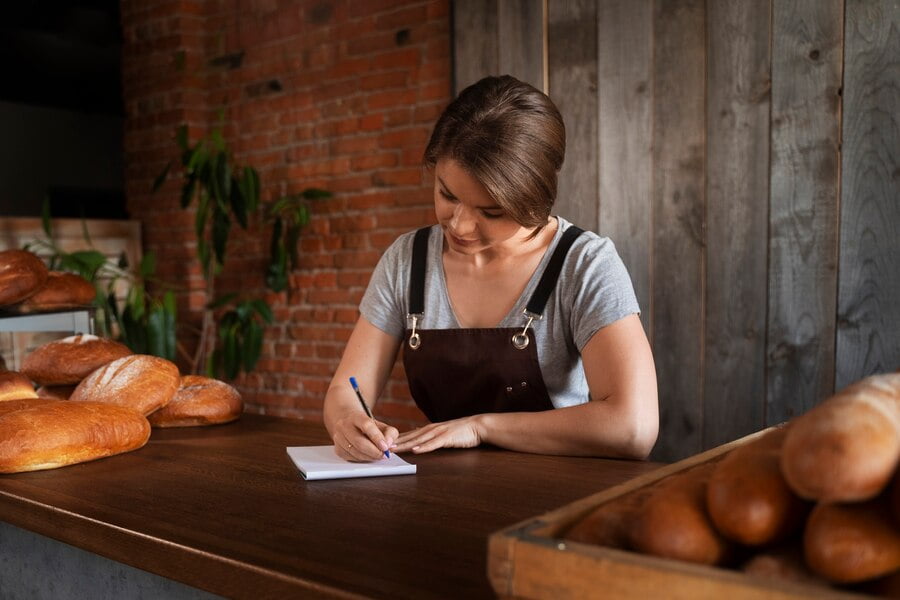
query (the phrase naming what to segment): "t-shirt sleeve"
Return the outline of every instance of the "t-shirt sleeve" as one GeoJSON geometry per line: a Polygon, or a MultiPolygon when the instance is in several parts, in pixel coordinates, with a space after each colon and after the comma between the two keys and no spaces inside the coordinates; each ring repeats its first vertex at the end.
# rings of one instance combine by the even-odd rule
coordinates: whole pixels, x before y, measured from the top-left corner
{"type": "Polygon", "coordinates": [[[409,254],[411,250],[410,234],[405,234],[396,240],[385,252],[380,259],[372,275],[359,307],[361,316],[383,332],[401,339],[405,330],[405,317],[406,313],[405,300],[406,281],[408,277],[409,254]]]}
{"type": "Polygon", "coordinates": [[[615,249],[613,242],[607,238],[592,237],[582,246],[570,266],[569,281],[575,282],[571,318],[573,338],[579,353],[598,330],[620,319],[632,314],[639,314],[640,310],[628,271],[615,249]]]}

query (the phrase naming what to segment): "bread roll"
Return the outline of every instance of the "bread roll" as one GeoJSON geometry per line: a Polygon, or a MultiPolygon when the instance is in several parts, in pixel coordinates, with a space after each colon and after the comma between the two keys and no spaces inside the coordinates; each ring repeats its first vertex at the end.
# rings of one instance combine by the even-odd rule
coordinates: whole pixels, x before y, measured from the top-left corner
{"type": "Polygon", "coordinates": [[[69,385],[43,386],[39,387],[36,391],[38,397],[54,400],[68,400],[77,385],[78,384],[71,384],[69,385]]]}
{"type": "Polygon", "coordinates": [[[210,425],[230,422],[238,418],[243,411],[243,403],[239,392],[232,386],[221,381],[197,375],[182,376],[180,386],[172,400],[164,407],[149,415],[148,419],[153,427],[180,427],[210,425]]]}
{"type": "Polygon", "coordinates": [[[782,471],[789,485],[801,497],[826,502],[850,502],[871,499],[884,489],[900,459],[900,374],[886,374],[869,377],[846,388],[794,420],[785,440],[781,460],[782,471]]]}
{"type": "Polygon", "coordinates": [[[771,431],[753,441],[731,451],[715,466],[707,488],[707,506],[710,516],[718,531],[728,538],[745,545],[759,546],[783,539],[802,525],[809,506],[795,494],[786,483],[780,469],[780,452],[786,433],[786,428],[779,428],[771,431]]]}
{"type": "Polygon", "coordinates": [[[68,401],[89,401],[116,404],[133,408],[143,415],[148,415],[169,403],[179,387],[180,377],[177,366],[168,360],[148,355],[130,355],[116,360],[97,369],[79,383],[70,397],[68,401]]]}
{"type": "Polygon", "coordinates": [[[10,400],[0,402],[0,417],[8,413],[54,402],[54,400],[36,397],[37,398],[29,398],[10,400]]]}
{"type": "Polygon", "coordinates": [[[868,502],[850,504],[822,503],[817,505],[810,515],[804,531],[804,552],[807,565],[815,572],[836,583],[853,583],[884,576],[900,568],[900,533],[893,523],[887,504],[882,497],[868,502]]]}
{"type": "Polygon", "coordinates": [[[14,310],[21,313],[31,313],[76,308],[91,305],[95,297],[95,290],[93,284],[79,275],[71,273],[55,271],[50,271],[46,280],[38,290],[18,304],[14,306],[14,310]]]}
{"type": "Polygon", "coordinates": [[[31,381],[24,375],[14,371],[2,371],[0,374],[0,401],[27,398],[36,398],[37,395],[31,381]]]}
{"type": "Polygon", "coordinates": [[[0,473],[11,473],[55,468],[105,457],[140,448],[148,441],[151,429],[145,417],[133,409],[104,403],[82,402],[50,402],[46,404],[8,413],[0,417],[0,473]]]}
{"type": "Polygon", "coordinates": [[[650,494],[653,486],[646,486],[627,494],[613,499],[599,506],[585,517],[573,525],[562,537],[567,540],[584,543],[628,550],[632,549],[630,536],[632,523],[643,506],[650,494]]]}
{"type": "Polygon", "coordinates": [[[799,542],[786,545],[781,545],[762,550],[750,558],[740,567],[741,571],[756,578],[780,581],[789,581],[801,583],[808,583],[827,586],[828,582],[811,571],[807,566],[804,559],[802,547],[799,542]]]}
{"type": "Polygon", "coordinates": [[[37,348],[26,356],[22,363],[21,372],[41,386],[69,385],[78,383],[98,368],[122,357],[133,354],[128,347],[115,341],[91,335],[75,335],[47,343],[37,348]]]}
{"type": "Polygon", "coordinates": [[[730,554],[730,544],[714,527],[707,513],[705,505],[707,483],[715,465],[707,463],[684,472],[672,475],[657,484],[634,519],[631,532],[631,542],[634,549],[647,554],[710,565],[721,564],[730,554]]]}
{"type": "Polygon", "coordinates": [[[47,278],[48,274],[47,268],[39,257],[32,253],[24,250],[5,250],[0,252],[0,306],[18,303],[37,291],[47,278]]]}

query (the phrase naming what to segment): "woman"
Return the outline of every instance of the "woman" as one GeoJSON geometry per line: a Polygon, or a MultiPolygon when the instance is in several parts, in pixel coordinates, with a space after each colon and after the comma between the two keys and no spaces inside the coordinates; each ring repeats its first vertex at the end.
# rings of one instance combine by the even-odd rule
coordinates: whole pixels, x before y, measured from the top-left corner
{"type": "Polygon", "coordinates": [[[434,172],[434,207],[439,225],[402,235],[382,256],[361,303],[359,318],[325,398],[324,419],[338,455],[352,461],[378,460],[386,451],[422,453],[445,447],[473,447],[483,443],[535,453],[645,458],[655,442],[658,429],[657,389],[652,354],[638,316],[639,310],[628,274],[610,241],[550,215],[565,150],[565,131],[561,116],[548,97],[531,86],[508,76],[488,77],[465,89],[440,116],[425,152],[425,165],[434,172]],[[433,423],[401,434],[394,427],[367,417],[347,379],[357,377],[364,397],[373,401],[384,388],[400,347],[413,399],[433,423]]]}

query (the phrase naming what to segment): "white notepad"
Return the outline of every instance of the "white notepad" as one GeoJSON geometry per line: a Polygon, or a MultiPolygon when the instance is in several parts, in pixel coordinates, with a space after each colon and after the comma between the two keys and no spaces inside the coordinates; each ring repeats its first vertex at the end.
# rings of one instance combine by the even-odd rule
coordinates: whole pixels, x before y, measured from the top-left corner
{"type": "Polygon", "coordinates": [[[382,476],[416,474],[416,465],[407,462],[401,458],[397,454],[391,453],[390,457],[367,463],[350,462],[342,459],[335,454],[333,445],[321,446],[287,447],[287,453],[305,479],[311,480],[382,476]]]}

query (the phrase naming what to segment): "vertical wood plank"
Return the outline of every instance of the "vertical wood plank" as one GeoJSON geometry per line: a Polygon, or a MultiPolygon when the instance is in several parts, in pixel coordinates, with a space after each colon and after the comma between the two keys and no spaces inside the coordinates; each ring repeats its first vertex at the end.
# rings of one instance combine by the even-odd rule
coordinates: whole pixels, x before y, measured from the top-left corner
{"type": "Polygon", "coordinates": [[[704,370],[704,444],[709,448],[761,428],[764,424],[767,257],[770,81],[770,1],[734,2],[727,0],[710,0],[708,8],[708,202],[707,291],[704,370]]]}
{"type": "Polygon", "coordinates": [[[558,195],[553,212],[586,229],[596,231],[598,227],[598,165],[597,50],[597,34],[596,5],[593,0],[581,0],[557,1],[549,2],[548,28],[549,94],[559,109],[566,125],[567,144],[566,159],[559,175],[558,195]]]}
{"type": "Polygon", "coordinates": [[[885,0],[847,0],[846,8],[843,143],[842,167],[836,387],[841,388],[869,374],[900,368],[900,2],[885,0]]]}
{"type": "Polygon", "coordinates": [[[651,113],[653,93],[652,79],[653,3],[616,0],[599,3],[597,10],[598,35],[599,171],[599,231],[613,240],[630,274],[642,312],[642,323],[649,334],[652,309],[650,297],[651,209],[651,113]]]}
{"type": "Polygon", "coordinates": [[[702,430],[702,395],[703,267],[705,239],[705,190],[706,124],[705,101],[706,17],[704,0],[658,0],[654,3],[653,106],[652,182],[653,226],[652,339],[658,377],[660,408],[660,436],[653,453],[653,459],[671,461],[695,454],[703,449],[702,430]]]}
{"type": "Polygon", "coordinates": [[[508,74],[528,83],[542,91],[543,86],[543,0],[499,0],[498,11],[498,50],[499,54],[498,65],[498,74],[508,74]]]}
{"type": "Polygon", "coordinates": [[[454,97],[463,89],[487,75],[499,73],[498,26],[498,13],[497,0],[453,0],[453,19],[454,97]]]}
{"type": "Polygon", "coordinates": [[[842,62],[843,0],[774,0],[773,17],[770,215],[766,425],[778,424],[806,411],[833,391],[835,321],[837,274],[837,223],[840,152],[840,94],[842,62]]]}

